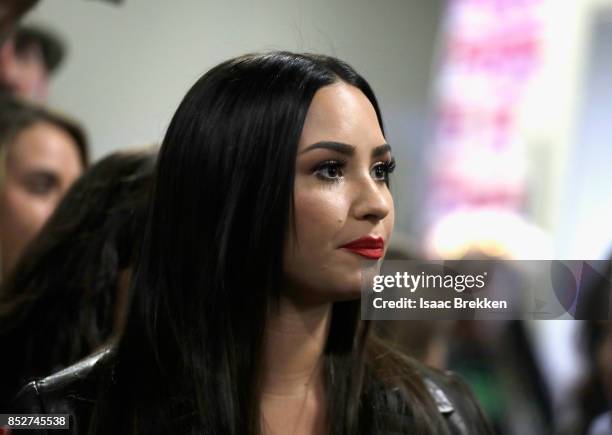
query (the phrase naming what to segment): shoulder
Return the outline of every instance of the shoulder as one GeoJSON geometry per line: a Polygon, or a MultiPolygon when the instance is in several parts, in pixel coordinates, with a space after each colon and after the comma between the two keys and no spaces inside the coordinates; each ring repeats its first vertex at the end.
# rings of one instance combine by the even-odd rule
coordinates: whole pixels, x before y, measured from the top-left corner
{"type": "MultiPolygon", "coordinates": [[[[71,420],[69,433],[80,433],[79,428],[86,427],[93,411],[98,393],[98,385],[103,375],[109,368],[113,348],[107,347],[100,351],[50,376],[28,383],[18,394],[11,407],[11,412],[24,414],[35,413],[49,414],[58,413],[71,415],[71,420]]],[[[53,433],[62,433],[54,430],[53,433]]],[[[42,432],[36,431],[37,435],[42,432]]]]}
{"type": "Polygon", "coordinates": [[[424,383],[429,393],[436,404],[438,411],[447,419],[452,434],[487,434],[492,433],[485,417],[471,389],[460,376],[450,371],[442,371],[421,365],[417,368],[421,374],[424,383]]]}
{"type": "Polygon", "coordinates": [[[418,361],[388,347],[382,344],[376,348],[378,364],[374,368],[380,389],[378,390],[384,397],[385,408],[396,414],[411,414],[410,404],[423,403],[431,403],[426,407],[439,415],[434,418],[442,417],[448,433],[455,435],[488,435],[493,433],[474,395],[468,385],[455,373],[448,371],[443,371],[426,366],[418,361]]]}

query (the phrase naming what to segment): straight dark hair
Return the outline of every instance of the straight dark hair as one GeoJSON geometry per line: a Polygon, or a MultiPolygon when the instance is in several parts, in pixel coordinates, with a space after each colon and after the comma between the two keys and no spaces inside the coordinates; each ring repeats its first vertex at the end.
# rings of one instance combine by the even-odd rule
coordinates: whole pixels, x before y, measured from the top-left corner
{"type": "Polygon", "coordinates": [[[156,154],[154,150],[113,153],[94,165],[71,187],[39,234],[30,244],[17,264],[0,287],[0,348],[10,349],[10,357],[0,359],[0,400],[9,400],[19,388],[34,378],[45,376],[76,362],[101,346],[113,335],[117,318],[118,282],[120,273],[133,265],[142,238],[156,154]]]}
{"type": "MultiPolygon", "coordinates": [[[[307,112],[317,90],[341,80],[360,89],[374,106],[382,129],[382,120],[376,99],[368,83],[347,64],[329,56],[276,52],[262,55],[248,55],[227,61],[211,69],[189,90],[172,119],[160,151],[154,191],[144,243],[134,283],[134,300],[124,335],[115,353],[115,364],[97,404],[93,419],[94,433],[160,434],[164,433],[245,435],[260,433],[259,388],[263,341],[267,315],[281,293],[283,246],[292,217],[294,176],[297,148],[307,112]]],[[[334,303],[325,356],[328,432],[335,434],[375,434],[389,412],[410,413],[410,433],[445,434],[444,424],[420,378],[411,363],[368,335],[369,325],[359,320],[359,301],[334,303]],[[385,394],[395,386],[404,391],[394,407],[385,394]]]]}

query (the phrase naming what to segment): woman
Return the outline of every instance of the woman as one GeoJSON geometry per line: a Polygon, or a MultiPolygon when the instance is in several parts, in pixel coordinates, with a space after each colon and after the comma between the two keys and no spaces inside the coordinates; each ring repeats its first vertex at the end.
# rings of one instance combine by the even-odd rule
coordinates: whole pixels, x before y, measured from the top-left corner
{"type": "Polygon", "coordinates": [[[72,433],[187,434],[380,434],[384,433],[461,434],[489,433],[478,408],[464,386],[454,378],[428,370],[396,353],[368,334],[369,324],[358,319],[362,265],[373,268],[383,256],[393,225],[393,203],[388,183],[395,164],[384,137],[378,104],[367,82],[348,65],[331,57],[280,52],[245,56],[222,63],[205,74],[187,94],[173,117],[160,152],[154,193],[141,257],[135,274],[134,300],[123,337],[117,347],[87,361],[68,380],[66,372],[22,390],[21,410],[62,409],[75,414],[72,433]]]}
{"type": "Polygon", "coordinates": [[[85,135],[79,125],[68,119],[40,107],[31,105],[8,97],[1,97],[0,102],[0,281],[16,263],[28,242],[33,239],[72,184],[84,171],[88,163],[88,150],[85,135]]]}
{"type": "Polygon", "coordinates": [[[0,405],[12,398],[25,383],[73,364],[99,348],[122,329],[127,308],[129,282],[136,249],[142,236],[156,153],[149,150],[113,153],[96,164],[73,185],[39,235],[32,241],[25,254],[2,285],[0,295],[0,348],[8,350],[0,362],[0,405]]]}

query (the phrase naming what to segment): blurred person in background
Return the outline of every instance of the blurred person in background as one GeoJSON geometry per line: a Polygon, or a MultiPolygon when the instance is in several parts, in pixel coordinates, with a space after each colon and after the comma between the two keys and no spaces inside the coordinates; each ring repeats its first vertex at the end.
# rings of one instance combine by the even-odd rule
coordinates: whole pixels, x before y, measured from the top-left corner
{"type": "Polygon", "coordinates": [[[612,271],[612,258],[606,262],[607,267],[602,274],[595,275],[595,279],[586,287],[585,308],[589,315],[581,326],[581,343],[586,367],[584,376],[576,391],[574,403],[576,408],[575,417],[569,420],[568,427],[564,427],[562,433],[569,435],[577,434],[584,435],[608,435],[612,433],[611,417],[612,402],[612,321],[609,320],[612,308],[612,289],[611,285],[612,271]]]}
{"type": "Polygon", "coordinates": [[[38,0],[2,0],[0,3],[0,47],[3,47],[3,44],[8,38],[17,23],[23,15],[38,3],[38,0]]]}
{"type": "Polygon", "coordinates": [[[65,52],[64,43],[55,33],[43,27],[20,25],[9,38],[0,58],[0,91],[15,95],[37,103],[45,103],[48,95],[49,79],[62,62],[65,52]]]}
{"type": "Polygon", "coordinates": [[[576,426],[566,431],[567,434],[594,435],[608,435],[612,433],[612,413],[610,412],[612,403],[612,321],[597,321],[593,320],[585,322],[583,327],[588,365],[587,375],[578,392],[579,403],[580,407],[576,426]]]}
{"type": "Polygon", "coordinates": [[[603,435],[612,434],[612,321],[608,321],[598,323],[601,329],[602,337],[599,344],[596,355],[597,367],[601,377],[605,396],[607,403],[607,407],[605,411],[599,415],[595,417],[589,428],[588,435],[603,435]]]}
{"type": "Polygon", "coordinates": [[[128,293],[132,268],[144,228],[144,221],[156,154],[153,150],[118,152],[110,155],[91,167],[71,188],[38,236],[34,239],[13,271],[3,283],[0,301],[0,348],[4,350],[0,363],[0,401],[6,405],[20,386],[35,378],[44,376],[67,366],[88,355],[122,330],[129,298],[128,293]]]}
{"type": "MultiPolygon", "coordinates": [[[[465,318],[454,323],[449,339],[448,368],[462,375],[473,389],[496,433],[500,435],[538,435],[554,433],[553,414],[549,390],[543,376],[543,372],[536,358],[528,324],[522,320],[469,320],[465,318]]],[[[495,276],[495,282],[503,283],[503,288],[520,289],[527,285],[526,277],[522,271],[502,258],[489,256],[477,248],[473,248],[466,253],[462,260],[470,260],[457,264],[462,265],[464,274],[474,268],[481,270],[485,267],[490,278],[495,276]]]]}
{"type": "Polygon", "coordinates": [[[8,89],[5,78],[11,76],[15,57],[14,32],[22,16],[34,6],[39,0],[2,0],[0,3],[0,92],[4,92],[8,89]]]}
{"type": "Polygon", "coordinates": [[[88,165],[88,148],[85,135],[81,127],[73,121],[60,115],[12,98],[0,98],[0,279],[7,274],[17,261],[27,243],[34,237],[54,210],[61,198],[88,165]]]}

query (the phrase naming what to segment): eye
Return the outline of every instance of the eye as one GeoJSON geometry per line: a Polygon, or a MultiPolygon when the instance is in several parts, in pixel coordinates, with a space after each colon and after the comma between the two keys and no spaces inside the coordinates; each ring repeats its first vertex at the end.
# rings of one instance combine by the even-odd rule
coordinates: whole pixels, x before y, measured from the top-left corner
{"type": "Polygon", "coordinates": [[[47,173],[37,173],[30,176],[27,180],[27,188],[32,194],[41,196],[47,194],[56,186],[57,182],[57,178],[53,174],[47,173]]]}
{"type": "Polygon", "coordinates": [[[345,166],[345,162],[341,161],[333,160],[331,161],[327,161],[318,166],[315,171],[316,176],[321,179],[325,181],[337,181],[343,177],[343,167],[345,166]]]}
{"type": "Polygon", "coordinates": [[[374,165],[371,170],[371,176],[377,181],[383,181],[388,183],[389,175],[394,171],[395,167],[395,162],[394,158],[384,162],[379,162],[374,165]]]}

